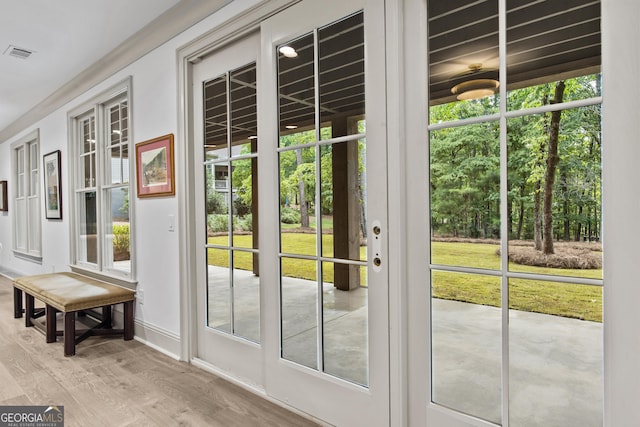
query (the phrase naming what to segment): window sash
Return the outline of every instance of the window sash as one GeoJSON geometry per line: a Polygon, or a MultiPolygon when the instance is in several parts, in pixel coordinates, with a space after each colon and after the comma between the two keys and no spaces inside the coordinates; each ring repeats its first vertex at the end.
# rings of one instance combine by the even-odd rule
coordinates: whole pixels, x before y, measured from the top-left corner
{"type": "Polygon", "coordinates": [[[103,274],[130,279],[134,277],[134,263],[129,254],[133,253],[130,241],[131,230],[129,196],[132,192],[129,178],[131,165],[129,160],[130,146],[129,131],[130,115],[128,94],[127,90],[119,90],[117,95],[109,98],[94,101],[72,118],[75,129],[72,150],[74,158],[74,214],[75,212],[73,262],[75,266],[92,270],[99,274],[103,274]],[[115,252],[119,252],[119,260],[124,252],[127,259],[123,262],[114,261],[115,252]],[[115,237],[114,225],[118,227],[118,236],[115,237]]]}
{"type": "Polygon", "coordinates": [[[13,249],[16,253],[39,259],[41,255],[41,223],[40,200],[40,188],[39,137],[36,131],[12,146],[13,154],[13,172],[15,197],[14,198],[15,213],[13,222],[14,226],[13,249]]]}

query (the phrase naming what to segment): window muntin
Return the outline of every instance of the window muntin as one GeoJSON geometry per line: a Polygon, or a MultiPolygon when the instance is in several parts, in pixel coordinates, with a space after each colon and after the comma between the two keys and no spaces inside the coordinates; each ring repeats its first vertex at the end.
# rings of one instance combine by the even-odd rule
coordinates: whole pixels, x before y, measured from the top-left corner
{"type": "Polygon", "coordinates": [[[132,279],[134,274],[132,251],[130,209],[130,197],[131,191],[129,154],[131,150],[130,129],[130,111],[127,91],[121,90],[119,94],[111,98],[99,99],[92,103],[81,113],[72,118],[75,129],[72,150],[75,156],[74,183],[75,221],[73,227],[75,234],[75,250],[73,256],[75,266],[88,269],[111,276],[132,279]]]}
{"type": "Polygon", "coordinates": [[[40,200],[40,173],[39,150],[39,133],[36,131],[12,145],[12,165],[14,181],[14,229],[13,248],[16,254],[22,255],[39,261],[41,256],[41,223],[40,200]]]}

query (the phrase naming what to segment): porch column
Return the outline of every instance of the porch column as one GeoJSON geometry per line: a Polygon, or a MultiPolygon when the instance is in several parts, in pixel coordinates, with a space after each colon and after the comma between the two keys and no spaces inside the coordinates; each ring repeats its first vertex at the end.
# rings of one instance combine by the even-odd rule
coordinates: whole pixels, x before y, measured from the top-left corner
{"type": "MultiPolygon", "coordinates": [[[[333,240],[334,258],[359,260],[360,242],[360,193],[358,187],[358,140],[354,140],[347,142],[332,144],[333,214],[333,240]]],[[[356,289],[360,286],[360,268],[354,265],[340,264],[335,263],[334,268],[334,285],[337,289],[346,291],[356,289]]],[[[346,117],[340,117],[332,120],[332,137],[347,136],[357,123],[349,125],[346,117]]],[[[316,216],[319,217],[320,212],[316,212],[316,216]]]]}

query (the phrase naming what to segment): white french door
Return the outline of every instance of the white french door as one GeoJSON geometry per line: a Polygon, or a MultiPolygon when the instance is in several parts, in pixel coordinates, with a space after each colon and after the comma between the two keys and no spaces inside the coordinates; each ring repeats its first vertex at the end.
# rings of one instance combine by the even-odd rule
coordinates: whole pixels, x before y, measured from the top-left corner
{"type": "Polygon", "coordinates": [[[194,171],[196,186],[195,219],[198,239],[197,246],[197,358],[244,381],[254,384],[262,384],[262,352],[260,344],[261,282],[258,263],[259,251],[257,243],[258,227],[254,225],[257,220],[257,190],[251,199],[245,196],[256,186],[253,177],[257,168],[257,138],[256,76],[259,35],[255,33],[216,51],[195,65],[193,69],[194,154],[194,171]]]}
{"type": "Polygon", "coordinates": [[[194,137],[195,215],[197,234],[197,340],[194,359],[264,391],[269,396],[333,425],[389,425],[389,338],[387,224],[386,123],[384,45],[384,1],[330,2],[303,1],[263,21],[256,32],[219,48],[193,65],[193,133],[194,137]]]}

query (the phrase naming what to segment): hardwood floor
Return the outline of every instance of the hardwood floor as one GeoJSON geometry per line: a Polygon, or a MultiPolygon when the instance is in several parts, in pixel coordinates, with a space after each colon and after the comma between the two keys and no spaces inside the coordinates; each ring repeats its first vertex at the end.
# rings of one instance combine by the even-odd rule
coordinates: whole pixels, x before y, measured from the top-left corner
{"type": "Polygon", "coordinates": [[[13,292],[10,280],[0,276],[0,405],[64,405],[66,426],[208,426],[297,426],[316,426],[309,421],[222,379],[186,363],[176,361],[134,340],[126,342],[119,338],[91,337],[79,345],[76,356],[64,358],[61,338],[56,343],[46,344],[44,335],[33,328],[24,328],[24,319],[13,319],[13,292]]]}

